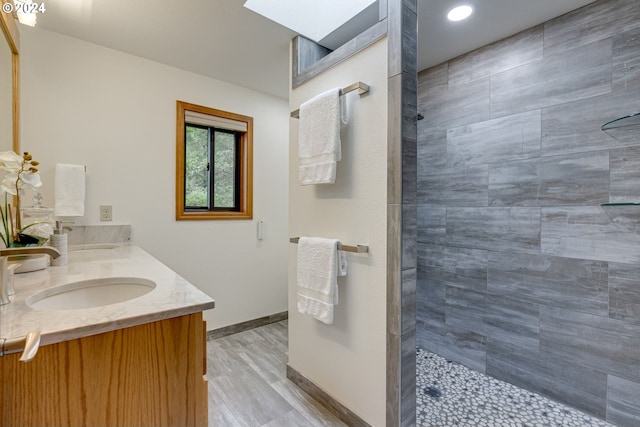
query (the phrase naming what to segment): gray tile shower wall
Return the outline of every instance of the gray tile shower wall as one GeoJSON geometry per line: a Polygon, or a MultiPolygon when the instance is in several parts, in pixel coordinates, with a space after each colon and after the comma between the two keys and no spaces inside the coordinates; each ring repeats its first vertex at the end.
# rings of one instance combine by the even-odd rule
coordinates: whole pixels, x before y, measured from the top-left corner
{"type": "Polygon", "coordinates": [[[426,117],[418,123],[417,172],[417,345],[479,371],[545,395],[621,426],[640,426],[640,206],[600,206],[607,202],[640,202],[640,126],[609,135],[599,129],[604,122],[640,110],[640,3],[636,0],[599,0],[585,7],[422,72],[418,76],[418,111],[426,117]]]}
{"type": "Polygon", "coordinates": [[[386,2],[388,9],[388,120],[387,213],[387,378],[387,400],[386,425],[400,427],[416,426],[416,330],[417,266],[417,140],[417,0],[390,0],[386,2]]]}

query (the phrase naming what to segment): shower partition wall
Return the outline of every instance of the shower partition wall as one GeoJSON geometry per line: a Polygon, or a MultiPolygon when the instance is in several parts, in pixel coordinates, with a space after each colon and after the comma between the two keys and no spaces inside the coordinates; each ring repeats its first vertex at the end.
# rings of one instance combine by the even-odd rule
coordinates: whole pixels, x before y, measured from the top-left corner
{"type": "Polygon", "coordinates": [[[426,117],[418,124],[418,225],[417,346],[497,378],[540,393],[621,426],[637,426],[640,413],[640,206],[601,206],[608,202],[640,202],[640,127],[629,128],[626,138],[614,138],[599,129],[603,123],[640,108],[640,2],[633,0],[602,0],[418,74],[418,111],[426,117]]]}

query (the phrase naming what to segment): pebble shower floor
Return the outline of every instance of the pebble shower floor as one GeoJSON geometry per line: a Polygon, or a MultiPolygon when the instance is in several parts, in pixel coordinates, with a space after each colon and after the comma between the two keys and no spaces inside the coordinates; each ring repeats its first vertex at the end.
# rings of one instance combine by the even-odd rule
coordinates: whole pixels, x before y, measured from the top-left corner
{"type": "Polygon", "coordinates": [[[437,355],[417,348],[417,426],[423,427],[613,427],[611,424],[510,384],[469,369],[459,364],[451,362],[437,355]]]}

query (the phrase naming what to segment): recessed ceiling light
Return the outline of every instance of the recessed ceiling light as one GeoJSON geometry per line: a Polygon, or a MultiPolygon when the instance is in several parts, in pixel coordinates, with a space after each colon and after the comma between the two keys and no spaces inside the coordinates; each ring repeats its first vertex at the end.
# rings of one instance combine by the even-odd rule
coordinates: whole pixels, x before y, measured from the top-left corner
{"type": "Polygon", "coordinates": [[[467,5],[462,5],[464,6],[459,6],[452,9],[448,12],[447,17],[450,21],[458,21],[463,20],[469,17],[473,11],[472,7],[467,5]]]}

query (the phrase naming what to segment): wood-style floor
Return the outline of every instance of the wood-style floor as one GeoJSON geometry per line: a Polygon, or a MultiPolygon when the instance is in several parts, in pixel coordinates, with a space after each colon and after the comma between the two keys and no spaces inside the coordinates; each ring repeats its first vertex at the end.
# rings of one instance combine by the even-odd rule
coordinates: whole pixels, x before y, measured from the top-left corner
{"type": "Polygon", "coordinates": [[[347,426],[341,421],[286,378],[286,369],[288,341],[287,320],[212,340],[207,343],[207,375],[209,387],[209,427],[241,426],[252,427],[266,426],[270,427],[347,426]]]}

